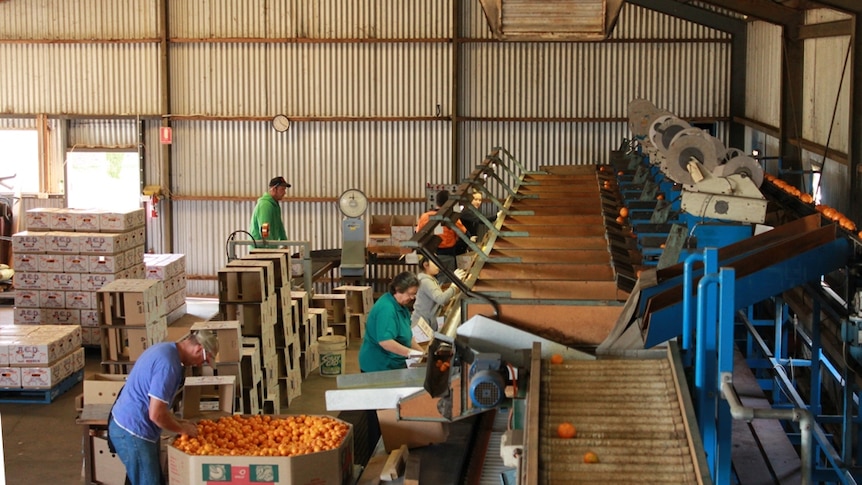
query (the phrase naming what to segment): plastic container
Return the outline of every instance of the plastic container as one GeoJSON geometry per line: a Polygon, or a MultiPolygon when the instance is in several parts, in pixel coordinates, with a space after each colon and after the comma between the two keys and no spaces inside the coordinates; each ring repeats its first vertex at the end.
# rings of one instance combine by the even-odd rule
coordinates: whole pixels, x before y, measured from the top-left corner
{"type": "Polygon", "coordinates": [[[339,335],[326,335],[318,338],[318,347],[320,358],[319,372],[321,376],[334,377],[343,374],[346,358],[346,353],[347,341],[345,336],[339,335]]]}

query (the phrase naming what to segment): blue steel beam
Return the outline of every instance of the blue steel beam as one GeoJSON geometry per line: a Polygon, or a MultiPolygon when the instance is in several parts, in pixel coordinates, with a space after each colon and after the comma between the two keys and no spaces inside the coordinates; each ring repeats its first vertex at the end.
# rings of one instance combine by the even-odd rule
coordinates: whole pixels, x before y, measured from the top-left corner
{"type": "MultiPolygon", "coordinates": [[[[736,283],[734,301],[737,309],[741,309],[800,285],[817,280],[823,275],[845,266],[851,255],[850,242],[844,238],[839,238],[825,244],[786,259],[745,276],[741,276],[736,283]]],[[[649,324],[645,338],[645,348],[650,348],[682,334],[682,300],[653,312],[649,316],[649,324]]]]}

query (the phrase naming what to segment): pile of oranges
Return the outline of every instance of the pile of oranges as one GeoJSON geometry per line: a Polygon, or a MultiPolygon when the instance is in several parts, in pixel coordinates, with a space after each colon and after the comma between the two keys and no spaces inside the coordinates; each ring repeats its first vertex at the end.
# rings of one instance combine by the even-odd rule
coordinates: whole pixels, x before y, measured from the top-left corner
{"type": "Polygon", "coordinates": [[[172,445],[189,455],[244,456],[296,456],[335,449],[340,445],[349,432],[349,425],[330,417],[302,415],[279,417],[264,415],[243,416],[234,415],[221,418],[216,421],[205,419],[197,423],[198,435],[195,439],[181,434],[172,445]]]}

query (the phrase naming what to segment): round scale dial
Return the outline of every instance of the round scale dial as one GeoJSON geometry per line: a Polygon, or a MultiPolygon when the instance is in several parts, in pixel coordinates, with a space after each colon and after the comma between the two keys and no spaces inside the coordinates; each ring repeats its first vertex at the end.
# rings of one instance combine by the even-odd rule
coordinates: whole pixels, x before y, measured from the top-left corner
{"type": "Polygon", "coordinates": [[[348,189],[339,197],[339,208],[344,215],[348,217],[358,217],[365,213],[368,202],[364,193],[357,189],[348,189]]]}

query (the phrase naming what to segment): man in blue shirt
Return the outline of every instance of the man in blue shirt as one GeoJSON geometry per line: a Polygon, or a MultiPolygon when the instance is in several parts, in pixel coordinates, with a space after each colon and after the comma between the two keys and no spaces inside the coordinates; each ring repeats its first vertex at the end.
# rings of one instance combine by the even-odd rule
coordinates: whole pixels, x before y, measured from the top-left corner
{"type": "Polygon", "coordinates": [[[197,429],[194,423],[176,418],[169,407],[184,381],[184,366],[196,366],[212,362],[218,352],[218,342],[214,332],[207,330],[198,330],[190,333],[177,342],[162,342],[149,347],[135,363],[112,409],[109,425],[109,439],[125,467],[129,482],[133,485],[160,485],[164,483],[159,456],[159,440],[162,430],[183,434],[193,437],[197,436],[197,429]]]}

